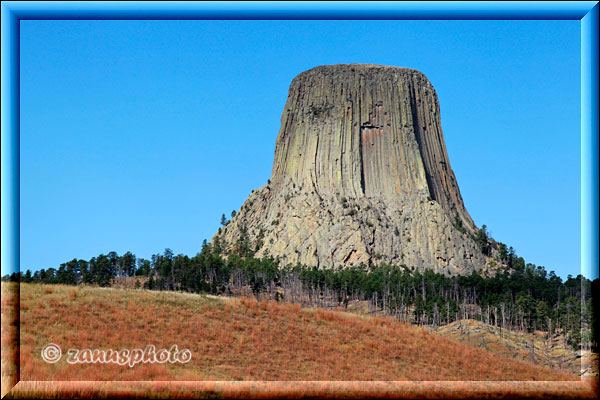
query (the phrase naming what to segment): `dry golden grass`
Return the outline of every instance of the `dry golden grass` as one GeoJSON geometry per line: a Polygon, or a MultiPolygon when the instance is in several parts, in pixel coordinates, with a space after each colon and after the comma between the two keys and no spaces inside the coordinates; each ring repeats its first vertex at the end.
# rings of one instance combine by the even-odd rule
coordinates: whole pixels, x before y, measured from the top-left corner
{"type": "MultiPolygon", "coordinates": [[[[28,284],[22,284],[20,292],[21,305],[20,322],[20,378],[22,386],[21,394],[43,386],[45,381],[136,381],[458,381],[496,381],[569,381],[565,385],[580,383],[579,377],[503,357],[429,333],[422,329],[382,317],[366,317],[319,309],[302,309],[298,306],[243,298],[226,301],[205,296],[179,293],[28,284]],[[67,364],[64,356],[56,365],[42,361],[40,351],[46,343],[57,343],[65,353],[67,349],[134,349],[153,344],[158,348],[169,348],[173,345],[191,350],[193,359],[187,364],[138,364],[132,368],[113,364],[67,364]]],[[[2,312],[13,307],[17,297],[4,295],[7,284],[3,283],[2,312]]],[[[11,344],[4,341],[4,323],[3,319],[2,357],[11,344]]]]}
{"type": "Polygon", "coordinates": [[[1,396],[4,397],[7,392],[19,381],[17,366],[18,366],[19,350],[17,343],[17,339],[19,335],[18,324],[18,319],[19,305],[17,300],[19,296],[19,285],[6,283],[2,282],[1,305],[1,351],[2,355],[1,360],[1,396]]]}
{"type": "Polygon", "coordinates": [[[487,326],[482,322],[474,320],[460,320],[438,328],[433,331],[443,336],[451,338],[472,346],[482,348],[496,354],[531,363],[533,357],[534,363],[554,369],[588,377],[598,377],[598,364],[597,356],[589,351],[575,351],[568,345],[564,343],[564,338],[558,336],[548,339],[546,332],[524,333],[504,330],[491,326],[487,326]],[[534,344],[534,350],[532,356],[531,346],[532,340],[534,344]]]}
{"type": "Polygon", "coordinates": [[[278,398],[296,399],[315,398],[355,399],[360,398],[388,399],[393,398],[431,398],[435,399],[450,398],[478,399],[485,398],[535,398],[592,399],[597,398],[598,389],[597,382],[585,381],[580,382],[566,381],[539,382],[526,381],[508,382],[474,381],[440,381],[417,382],[405,381],[327,381],[281,382],[266,381],[236,382],[210,381],[186,382],[177,381],[173,382],[20,382],[14,390],[9,393],[8,398],[220,398],[247,399],[278,398]]]}

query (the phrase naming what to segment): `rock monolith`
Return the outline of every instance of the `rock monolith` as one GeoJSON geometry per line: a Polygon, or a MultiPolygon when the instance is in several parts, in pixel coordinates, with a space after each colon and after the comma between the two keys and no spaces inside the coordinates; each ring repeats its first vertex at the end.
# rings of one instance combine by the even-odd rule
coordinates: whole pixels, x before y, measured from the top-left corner
{"type": "Polygon", "coordinates": [[[487,259],[474,240],[477,228],[466,209],[446,150],[440,119],[440,107],[434,87],[422,73],[413,69],[365,64],[320,65],[293,78],[281,120],[281,127],[277,138],[272,173],[269,183],[255,190],[232,220],[217,233],[218,241],[229,244],[229,250],[234,251],[241,245],[248,247],[259,257],[269,254],[280,259],[283,264],[302,264],[324,268],[334,268],[363,263],[389,263],[422,269],[427,268],[451,274],[465,274],[484,268],[487,259]]]}

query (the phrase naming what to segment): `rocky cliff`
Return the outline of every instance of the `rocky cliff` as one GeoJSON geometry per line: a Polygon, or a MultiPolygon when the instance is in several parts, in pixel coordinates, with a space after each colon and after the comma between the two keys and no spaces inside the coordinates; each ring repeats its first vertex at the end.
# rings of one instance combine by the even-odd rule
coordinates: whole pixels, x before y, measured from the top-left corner
{"type": "Polygon", "coordinates": [[[291,83],[277,139],[272,175],[268,184],[254,191],[231,221],[217,233],[218,241],[228,242],[233,250],[243,242],[251,247],[258,257],[268,254],[279,257],[283,263],[314,265],[325,268],[372,262],[387,262],[420,269],[429,268],[454,274],[464,274],[485,267],[486,259],[470,235],[478,230],[465,208],[446,150],[440,120],[440,107],[434,88],[422,73],[411,69],[375,65],[348,64],[322,66],[300,73],[291,83]]]}

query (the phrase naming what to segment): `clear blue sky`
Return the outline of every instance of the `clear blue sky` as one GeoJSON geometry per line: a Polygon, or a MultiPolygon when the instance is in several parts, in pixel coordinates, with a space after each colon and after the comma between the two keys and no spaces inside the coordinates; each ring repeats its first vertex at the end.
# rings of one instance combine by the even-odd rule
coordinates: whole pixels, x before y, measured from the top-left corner
{"type": "Polygon", "coordinates": [[[556,271],[563,278],[580,272],[580,21],[99,21],[21,21],[21,269],[51,268],[73,258],[88,259],[101,253],[130,251],[145,259],[169,247],[176,253],[194,255],[218,228],[221,214],[237,210],[252,190],[264,184],[270,176],[277,133],[290,82],[298,73],[319,65],[342,63],[372,63],[416,68],[427,75],[438,93],[447,148],[465,203],[477,225],[486,224],[493,237],[512,246],[528,261],[556,271]]]}

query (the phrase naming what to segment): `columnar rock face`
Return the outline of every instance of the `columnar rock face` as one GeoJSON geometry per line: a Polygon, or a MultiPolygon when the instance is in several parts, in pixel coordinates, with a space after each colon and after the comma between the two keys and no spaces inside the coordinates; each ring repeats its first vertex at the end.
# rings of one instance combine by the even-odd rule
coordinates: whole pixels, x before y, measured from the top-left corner
{"type": "Polygon", "coordinates": [[[234,218],[216,236],[230,244],[234,250],[241,240],[248,241],[258,257],[268,254],[279,257],[283,263],[314,265],[329,268],[354,264],[387,262],[420,269],[429,268],[454,274],[468,273],[485,267],[486,259],[471,237],[477,228],[465,208],[446,150],[441,127],[439,103],[434,88],[422,73],[411,69],[375,65],[347,64],[317,67],[299,74],[291,83],[277,138],[273,168],[270,183],[254,191],[234,218]]]}

